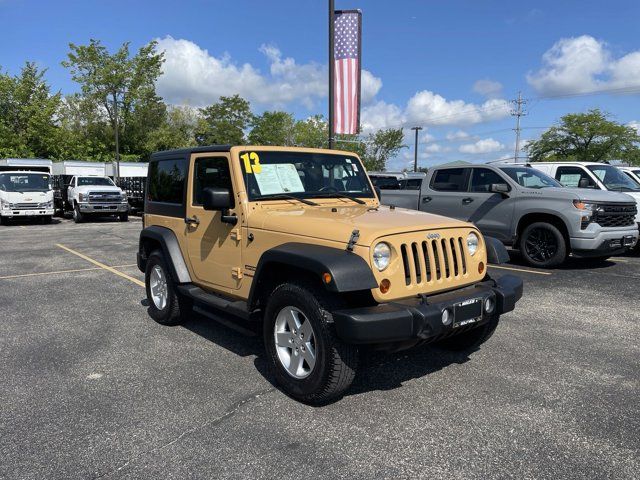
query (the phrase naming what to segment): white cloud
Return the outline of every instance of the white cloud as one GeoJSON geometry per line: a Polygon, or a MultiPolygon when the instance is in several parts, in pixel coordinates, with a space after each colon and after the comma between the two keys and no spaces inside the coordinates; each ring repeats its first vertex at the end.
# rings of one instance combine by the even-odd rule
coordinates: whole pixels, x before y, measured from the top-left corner
{"type": "Polygon", "coordinates": [[[509,114],[509,104],[505,100],[493,99],[488,100],[482,104],[467,103],[461,100],[449,100],[426,89],[415,94],[408,102],[406,109],[406,116],[410,122],[427,126],[472,124],[502,118],[509,114]]]}
{"type": "Polygon", "coordinates": [[[465,144],[459,147],[459,151],[462,153],[475,154],[481,154],[492,153],[502,151],[505,149],[505,145],[492,138],[487,138],[479,140],[474,143],[465,144]]]}
{"type": "Polygon", "coordinates": [[[635,129],[638,133],[639,135],[640,133],[640,121],[632,121],[627,124],[627,126],[628,126],[635,129]]]}
{"type": "Polygon", "coordinates": [[[640,51],[634,51],[620,58],[616,59],[606,43],[588,35],[584,35],[577,37],[560,39],[542,57],[542,68],[536,72],[527,75],[528,83],[543,95],[560,95],[636,86],[640,85],[640,51]]]}
{"type": "MultiPolygon", "coordinates": [[[[188,103],[195,106],[203,106],[217,101],[220,96],[238,94],[251,101],[266,106],[282,106],[298,102],[312,109],[316,101],[327,96],[327,66],[312,62],[299,65],[292,57],[284,57],[279,49],[272,45],[261,45],[260,50],[269,62],[269,75],[264,74],[250,63],[238,64],[225,54],[217,57],[193,42],[168,36],[158,40],[158,50],[166,53],[162,76],[157,81],[157,92],[169,103],[188,103]]],[[[362,71],[362,94],[363,102],[371,102],[382,86],[382,81],[366,70],[362,71]]]]}
{"type": "Polygon", "coordinates": [[[470,138],[470,135],[466,132],[462,130],[459,130],[447,133],[445,138],[450,141],[462,140],[465,139],[470,138]]]}
{"type": "Polygon", "coordinates": [[[390,104],[383,101],[379,101],[371,105],[364,107],[361,112],[361,123],[363,132],[366,133],[378,130],[384,128],[400,128],[405,122],[405,118],[403,113],[399,107],[393,104],[390,104]]]}
{"type": "Polygon", "coordinates": [[[499,82],[488,79],[482,79],[475,82],[473,86],[473,90],[478,93],[489,98],[496,98],[502,96],[503,85],[499,82]]]}

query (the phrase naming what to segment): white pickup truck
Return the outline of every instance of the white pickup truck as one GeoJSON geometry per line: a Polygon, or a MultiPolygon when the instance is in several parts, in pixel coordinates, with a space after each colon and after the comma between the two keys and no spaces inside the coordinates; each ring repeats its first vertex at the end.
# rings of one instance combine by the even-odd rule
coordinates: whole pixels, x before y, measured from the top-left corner
{"type": "Polygon", "coordinates": [[[126,193],[116,186],[111,179],[105,176],[78,176],[71,177],[69,184],[65,185],[66,195],[63,193],[65,211],[72,210],[74,222],[79,223],[91,216],[102,216],[111,215],[118,216],[121,221],[128,221],[129,206],[126,193]]]}
{"type": "Polygon", "coordinates": [[[50,223],[54,213],[53,194],[49,174],[42,172],[16,171],[0,171],[0,222],[4,225],[8,224],[10,219],[27,217],[40,220],[44,223],[50,223]]]}

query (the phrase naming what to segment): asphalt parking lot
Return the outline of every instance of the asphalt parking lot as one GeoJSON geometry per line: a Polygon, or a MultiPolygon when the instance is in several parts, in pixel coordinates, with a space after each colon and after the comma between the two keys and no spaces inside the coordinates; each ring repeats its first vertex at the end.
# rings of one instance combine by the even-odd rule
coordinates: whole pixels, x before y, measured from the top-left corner
{"type": "Polygon", "coordinates": [[[153,322],[146,313],[142,275],[134,265],[141,220],[134,218],[127,224],[109,220],[77,225],[66,219],[50,225],[16,225],[0,228],[0,478],[383,478],[630,478],[640,478],[640,317],[638,299],[640,256],[623,256],[598,265],[574,259],[561,270],[545,271],[522,267],[516,258],[506,269],[491,268],[491,274],[516,273],[525,279],[525,294],[516,311],[504,316],[495,336],[472,355],[451,354],[430,346],[392,355],[371,354],[345,399],[317,409],[292,401],[272,385],[259,338],[247,337],[195,314],[181,327],[164,327],[153,322]]]}

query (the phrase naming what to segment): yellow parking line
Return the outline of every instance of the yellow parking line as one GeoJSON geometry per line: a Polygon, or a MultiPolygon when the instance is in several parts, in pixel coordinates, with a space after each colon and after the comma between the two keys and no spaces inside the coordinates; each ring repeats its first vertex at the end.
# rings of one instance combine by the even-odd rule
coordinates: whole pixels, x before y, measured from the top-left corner
{"type": "MultiPolygon", "coordinates": [[[[71,273],[75,273],[79,272],[101,270],[103,267],[90,267],[92,268],[73,269],[56,271],[46,272],[38,272],[23,274],[16,274],[12,275],[0,276],[0,280],[18,278],[37,276],[42,276],[60,274],[71,273]]],[[[112,268],[119,268],[132,267],[137,265],[135,264],[130,264],[126,265],[113,266],[112,268]]]]}
{"type": "Polygon", "coordinates": [[[142,287],[145,287],[145,283],[139,280],[102,263],[83,254],[69,248],[61,244],[55,244],[59,247],[99,267],[117,275],[130,281],[142,287]]]}
{"type": "Polygon", "coordinates": [[[494,268],[507,270],[530,273],[541,275],[552,275],[552,273],[548,272],[533,271],[533,270],[524,269],[512,267],[508,267],[489,264],[488,266],[491,268],[494,268]]]}

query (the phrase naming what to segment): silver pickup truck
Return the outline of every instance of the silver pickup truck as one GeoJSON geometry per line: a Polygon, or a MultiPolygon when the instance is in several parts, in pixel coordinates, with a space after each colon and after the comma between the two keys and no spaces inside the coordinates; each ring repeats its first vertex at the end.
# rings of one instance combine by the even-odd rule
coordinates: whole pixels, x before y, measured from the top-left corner
{"type": "Polygon", "coordinates": [[[638,228],[635,221],[637,209],[635,200],[626,194],[594,190],[567,188],[540,171],[521,164],[471,164],[463,166],[435,167],[427,172],[416,187],[418,176],[413,173],[414,185],[408,189],[406,182],[398,181],[397,188],[388,179],[394,174],[382,173],[371,173],[373,184],[380,188],[382,204],[425,211],[472,222],[486,235],[500,239],[504,244],[520,250],[524,260],[532,266],[549,267],[560,265],[571,254],[602,259],[619,254],[634,246],[638,240],[638,228]],[[384,176],[388,181],[381,181],[384,176]]]}

